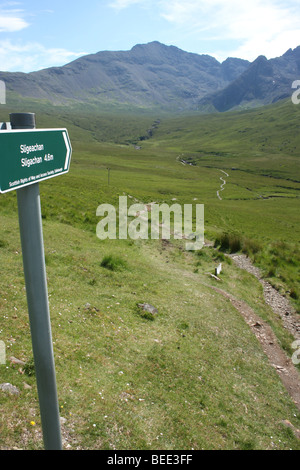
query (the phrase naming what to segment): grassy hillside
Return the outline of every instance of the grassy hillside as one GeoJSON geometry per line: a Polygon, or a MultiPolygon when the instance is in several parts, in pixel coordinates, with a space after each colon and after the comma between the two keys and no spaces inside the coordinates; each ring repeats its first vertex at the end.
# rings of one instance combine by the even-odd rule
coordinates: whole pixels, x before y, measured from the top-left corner
{"type": "MultiPolygon", "coordinates": [[[[69,174],[40,184],[44,230],[45,251],[60,408],[66,448],[115,449],[300,449],[299,439],[282,423],[287,420],[296,428],[300,428],[299,412],[245,321],[232,304],[210,288],[216,282],[208,275],[221,260],[224,265],[222,288],[253,308],[258,316],[271,325],[283,349],[291,356],[293,339],[264,301],[261,285],[250,275],[237,269],[220,251],[208,247],[198,252],[185,252],[182,242],[98,240],[96,236],[96,208],[103,203],[118,204],[118,196],[126,194],[139,201],[153,202],[205,203],[206,238],[214,242],[224,231],[236,233],[244,250],[252,256],[279,289],[291,294],[295,307],[299,308],[299,156],[299,109],[286,102],[273,107],[241,113],[221,115],[181,117],[85,112],[76,113],[40,104],[37,110],[37,127],[68,127],[73,147],[73,157],[69,174]],[[154,317],[144,315],[136,304],[147,302],[159,309],[154,317]],[[222,183],[220,176],[227,181],[220,199],[216,195],[222,183]]],[[[18,396],[0,395],[0,448],[42,448],[40,420],[33,367],[17,217],[16,194],[12,192],[0,197],[0,260],[3,267],[0,276],[0,338],[7,346],[7,365],[0,367],[0,383],[10,382],[22,391],[18,396]],[[25,366],[10,363],[11,356],[24,360],[25,366]]],[[[0,120],[8,120],[8,110],[1,107],[0,120]]]]}
{"type": "Polygon", "coordinates": [[[197,166],[186,165],[180,169],[186,175],[197,174],[199,184],[195,193],[206,204],[206,233],[214,238],[218,231],[236,232],[244,244],[247,254],[255,255],[254,259],[263,268],[273,284],[280,289],[287,280],[285,291],[292,291],[294,299],[298,300],[300,295],[299,288],[299,238],[300,142],[299,126],[300,108],[288,101],[257,110],[200,117],[194,117],[163,122],[151,144],[153,149],[159,143],[160,150],[178,155],[177,160],[187,162],[197,166]],[[220,176],[227,181],[221,194],[221,201],[216,198],[216,193],[222,183],[220,176]],[[256,253],[251,252],[251,243],[256,253]]]}

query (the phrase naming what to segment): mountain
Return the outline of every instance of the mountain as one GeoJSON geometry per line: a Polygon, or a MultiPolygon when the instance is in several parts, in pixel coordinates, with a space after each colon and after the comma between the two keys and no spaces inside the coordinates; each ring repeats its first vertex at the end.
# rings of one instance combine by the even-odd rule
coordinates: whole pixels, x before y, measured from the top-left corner
{"type": "Polygon", "coordinates": [[[239,59],[229,59],[222,64],[209,55],[201,55],[185,52],[173,46],[166,46],[156,41],[145,45],[136,45],[129,51],[110,52],[106,51],[82,57],[62,67],[54,67],[31,73],[0,73],[0,79],[5,81],[8,90],[14,91],[22,96],[49,100],[54,103],[58,104],[76,101],[98,103],[120,103],[143,107],[161,107],[169,109],[196,109],[200,99],[208,94],[222,89],[239,76],[249,66],[249,62],[239,59]]]}
{"type": "Polygon", "coordinates": [[[300,77],[300,46],[293,50],[289,49],[282,57],[268,60],[264,56],[260,56],[237,78],[224,89],[210,95],[200,100],[198,107],[211,105],[212,109],[222,112],[241,106],[253,106],[270,104],[291,96],[292,92],[291,88],[293,81],[300,77]]]}
{"type": "Polygon", "coordinates": [[[174,46],[167,46],[155,41],[148,44],[134,46],[130,51],[104,51],[82,57],[62,67],[54,67],[31,73],[16,73],[0,72],[0,80],[5,81],[7,89],[25,97],[48,100],[54,104],[62,104],[83,103],[97,105],[126,105],[143,108],[158,108],[168,110],[200,110],[225,111],[241,106],[250,106],[270,103],[291,95],[291,83],[300,76],[300,48],[288,51],[280,58],[269,60],[261,56],[252,63],[242,59],[230,58],[221,63],[211,56],[188,53],[174,46]]]}

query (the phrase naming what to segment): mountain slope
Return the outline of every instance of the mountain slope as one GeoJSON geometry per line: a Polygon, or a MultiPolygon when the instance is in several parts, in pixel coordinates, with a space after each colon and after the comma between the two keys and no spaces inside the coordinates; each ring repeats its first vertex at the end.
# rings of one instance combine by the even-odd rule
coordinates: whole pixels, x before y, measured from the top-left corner
{"type": "Polygon", "coordinates": [[[50,100],[54,103],[62,103],[70,100],[101,103],[124,103],[137,106],[148,107],[158,106],[170,109],[196,109],[198,101],[207,94],[222,89],[239,76],[249,66],[249,62],[239,59],[229,59],[222,64],[212,57],[185,52],[173,46],[166,46],[156,41],[145,45],[137,45],[129,51],[113,52],[101,52],[80,58],[62,67],[55,67],[36,72],[26,74],[20,73],[0,73],[0,78],[6,82],[8,90],[14,91],[23,96],[50,100]]]}
{"type": "Polygon", "coordinates": [[[134,46],[130,51],[104,51],[82,57],[62,67],[54,67],[26,74],[0,72],[0,80],[4,80],[8,91],[12,91],[23,97],[48,100],[54,104],[87,103],[99,106],[124,105],[142,108],[157,108],[168,110],[226,111],[238,107],[250,107],[272,103],[291,95],[291,83],[300,76],[300,46],[293,50],[289,50],[281,57],[269,60],[260,55],[253,63],[237,58],[228,58],[222,64],[209,55],[200,55],[186,52],[174,46],[166,46],[156,41],[148,44],[134,46]]]}
{"type": "Polygon", "coordinates": [[[288,50],[282,57],[268,60],[263,56],[259,56],[241,75],[224,89],[212,95],[201,100],[199,104],[200,106],[211,104],[215,110],[223,112],[238,106],[261,105],[269,104],[291,96],[291,85],[300,75],[300,47],[288,50]]]}

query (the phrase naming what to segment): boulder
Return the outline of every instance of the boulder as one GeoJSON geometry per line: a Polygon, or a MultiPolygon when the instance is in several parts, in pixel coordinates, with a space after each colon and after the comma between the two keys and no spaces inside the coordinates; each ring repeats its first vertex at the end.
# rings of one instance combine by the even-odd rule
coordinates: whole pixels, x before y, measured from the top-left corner
{"type": "Polygon", "coordinates": [[[4,392],[8,393],[12,395],[19,395],[20,391],[19,389],[11,384],[7,383],[2,383],[4,384],[0,384],[0,390],[4,392]]]}

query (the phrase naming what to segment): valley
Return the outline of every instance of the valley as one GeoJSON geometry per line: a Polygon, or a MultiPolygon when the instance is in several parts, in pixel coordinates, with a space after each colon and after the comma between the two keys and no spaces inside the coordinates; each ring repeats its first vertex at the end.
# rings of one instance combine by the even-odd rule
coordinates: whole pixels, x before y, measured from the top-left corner
{"type": "MultiPolygon", "coordinates": [[[[264,279],[285,298],[296,316],[300,314],[299,192],[300,188],[300,108],[287,100],[255,109],[205,115],[146,111],[139,113],[122,109],[97,111],[92,107],[55,105],[10,95],[14,105],[0,108],[0,121],[7,121],[9,112],[36,111],[37,128],[67,127],[73,147],[70,173],[40,184],[45,251],[60,408],[65,449],[238,449],[300,449],[298,430],[300,426],[299,404],[294,401],[281,377],[283,364],[272,365],[256,333],[262,332],[253,322],[247,323],[236,307],[241,307],[269,332],[267,347],[272,341],[290,364],[295,338],[266,301],[260,280],[234,263],[230,257],[243,254],[260,270],[264,279]],[[168,204],[204,204],[206,246],[192,253],[184,250],[184,240],[99,240],[96,235],[97,207],[105,203],[118,207],[119,196],[126,196],[133,202],[168,204]],[[137,306],[146,302],[158,309],[156,315],[145,315],[137,306]],[[220,262],[223,267],[219,282],[210,275],[220,262]]],[[[0,262],[6,269],[0,272],[0,340],[6,344],[7,365],[0,366],[1,382],[10,383],[19,389],[18,396],[1,393],[0,448],[42,449],[41,429],[33,366],[17,216],[16,194],[12,192],[0,197],[0,262]],[[21,359],[23,366],[17,365],[13,358],[21,359]]],[[[299,365],[292,365],[294,375],[299,376],[299,365]]]]}

